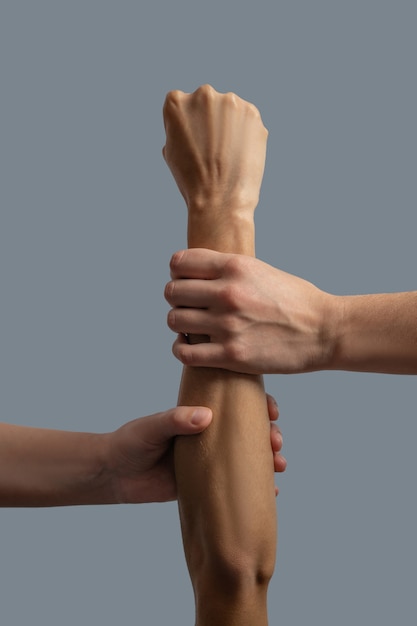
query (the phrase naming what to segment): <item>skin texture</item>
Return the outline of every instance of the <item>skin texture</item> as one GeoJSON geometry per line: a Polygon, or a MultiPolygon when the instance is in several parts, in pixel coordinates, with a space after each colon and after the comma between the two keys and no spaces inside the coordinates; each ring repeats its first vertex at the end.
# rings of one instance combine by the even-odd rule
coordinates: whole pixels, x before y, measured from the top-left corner
{"type": "Polygon", "coordinates": [[[159,501],[176,499],[176,491],[172,460],[172,445],[174,436],[180,434],[186,435],[201,432],[211,421],[211,411],[202,407],[179,407],[171,410],[131,421],[113,432],[104,434],[71,432],[0,424],[0,506],[52,506],[159,501]]]}
{"type": "Polygon", "coordinates": [[[417,292],[411,292],[354,296],[335,296],[322,291],[309,282],[275,268],[257,259],[242,255],[222,254],[202,249],[180,251],[172,273],[172,282],[166,291],[169,303],[173,307],[168,316],[168,324],[172,330],[181,334],[174,343],[173,352],[185,365],[217,367],[248,373],[296,373],[331,369],[394,374],[417,374],[417,327],[416,322],[417,292]],[[189,346],[182,333],[202,333],[209,336],[210,343],[189,346]]]}
{"type": "MultiPolygon", "coordinates": [[[[274,569],[276,545],[276,517],[272,466],[269,453],[268,420],[262,378],[218,369],[184,367],[179,397],[179,404],[205,404],[213,410],[213,420],[206,432],[194,438],[178,438],[175,447],[175,462],[179,506],[185,553],[195,595],[197,626],[217,625],[264,626],[268,623],[266,602],[267,588],[274,569]]],[[[203,247],[225,252],[254,255],[254,210],[258,201],[265,160],[267,132],[256,108],[233,94],[220,94],[206,84],[191,95],[177,91],[168,93],[164,107],[164,119],[167,138],[163,153],[188,207],[188,246],[203,247]]],[[[175,274],[183,252],[171,260],[171,271],[175,274]]],[[[171,282],[165,290],[169,301],[174,295],[171,282]]],[[[204,341],[205,337],[191,336],[190,341],[204,341]]]]}
{"type": "MultiPolygon", "coordinates": [[[[173,457],[174,438],[179,435],[194,435],[201,432],[210,424],[212,417],[211,411],[204,407],[179,407],[163,412],[133,420],[111,433],[102,434],[82,433],[34,428],[0,423],[0,506],[23,507],[158,502],[174,500],[177,496],[173,457]]],[[[267,400],[271,423],[270,438],[275,472],[285,471],[286,459],[279,454],[282,447],[282,435],[275,423],[278,418],[278,409],[274,399],[268,395],[267,400]]]]}

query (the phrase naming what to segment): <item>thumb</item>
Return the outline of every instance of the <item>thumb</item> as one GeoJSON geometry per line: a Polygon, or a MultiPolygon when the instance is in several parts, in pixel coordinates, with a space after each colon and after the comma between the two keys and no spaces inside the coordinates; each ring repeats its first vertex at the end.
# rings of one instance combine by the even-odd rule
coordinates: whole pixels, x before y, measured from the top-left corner
{"type": "Polygon", "coordinates": [[[152,421],[152,433],[151,438],[153,442],[161,444],[178,435],[191,435],[200,433],[212,422],[212,410],[206,407],[186,406],[180,406],[161,413],[152,421]]]}

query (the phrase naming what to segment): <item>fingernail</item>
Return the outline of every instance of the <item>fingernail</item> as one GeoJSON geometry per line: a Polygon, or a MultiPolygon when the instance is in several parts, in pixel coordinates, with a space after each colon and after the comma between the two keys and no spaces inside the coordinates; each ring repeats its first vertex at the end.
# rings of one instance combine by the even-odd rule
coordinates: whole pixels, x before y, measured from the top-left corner
{"type": "Polygon", "coordinates": [[[210,415],[210,409],[201,407],[196,409],[192,415],[191,420],[191,424],[198,426],[200,425],[207,420],[210,415]]]}

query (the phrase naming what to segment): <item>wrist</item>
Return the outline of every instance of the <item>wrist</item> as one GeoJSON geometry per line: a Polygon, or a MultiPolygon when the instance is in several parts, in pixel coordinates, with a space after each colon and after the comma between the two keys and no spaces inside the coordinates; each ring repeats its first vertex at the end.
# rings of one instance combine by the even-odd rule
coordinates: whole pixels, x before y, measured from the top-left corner
{"type": "Polygon", "coordinates": [[[65,459],[65,450],[62,456],[62,472],[61,481],[57,481],[57,491],[62,497],[62,501],[56,504],[73,505],[95,505],[116,503],[113,486],[112,475],[108,461],[109,453],[108,435],[95,433],[76,433],[73,443],[68,442],[68,458],[65,459]]]}
{"type": "Polygon", "coordinates": [[[300,323],[300,335],[298,349],[295,344],[294,355],[300,357],[295,362],[293,369],[288,368],[285,373],[298,372],[306,372],[338,369],[339,347],[339,336],[342,316],[341,303],[339,298],[321,290],[310,284],[308,290],[304,292],[301,302],[302,315],[297,317],[297,311],[293,318],[300,323]]]}
{"type": "MultiPolygon", "coordinates": [[[[81,433],[78,440],[76,459],[74,466],[64,478],[61,487],[63,494],[67,493],[67,501],[62,503],[79,505],[110,504],[115,502],[112,486],[111,477],[107,461],[108,454],[107,435],[94,433],[81,433]]],[[[68,471],[72,463],[68,459],[68,471]]]]}
{"type": "Polygon", "coordinates": [[[232,210],[224,210],[220,207],[214,207],[206,205],[205,210],[201,205],[198,209],[194,206],[188,210],[188,247],[197,247],[210,248],[222,252],[227,252],[254,255],[254,235],[255,231],[253,210],[251,211],[236,207],[232,210]]]}
{"type": "Polygon", "coordinates": [[[255,210],[259,200],[259,189],[257,193],[251,193],[242,186],[241,191],[237,190],[233,193],[228,190],[225,194],[220,190],[218,193],[214,192],[209,193],[204,191],[198,193],[196,192],[186,198],[187,207],[189,212],[197,213],[206,213],[210,212],[234,215],[240,215],[243,213],[253,218],[255,210]]]}
{"type": "Polygon", "coordinates": [[[101,496],[104,504],[120,504],[128,502],[123,492],[119,456],[114,452],[117,448],[117,436],[118,430],[98,435],[95,452],[96,460],[96,465],[98,469],[98,474],[101,478],[101,496]]]}
{"type": "Polygon", "coordinates": [[[344,339],[346,320],[346,306],[345,297],[326,294],[327,295],[323,318],[323,341],[322,343],[323,347],[322,354],[323,360],[321,369],[326,370],[340,370],[344,369],[343,365],[344,339]]]}

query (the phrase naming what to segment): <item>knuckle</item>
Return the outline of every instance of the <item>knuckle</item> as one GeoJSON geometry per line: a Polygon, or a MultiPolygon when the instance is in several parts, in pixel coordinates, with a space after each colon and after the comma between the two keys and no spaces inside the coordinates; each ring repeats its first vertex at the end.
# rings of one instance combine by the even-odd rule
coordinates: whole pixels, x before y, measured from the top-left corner
{"type": "Polygon", "coordinates": [[[247,357],[247,351],[245,346],[235,341],[230,341],[225,344],[224,349],[225,355],[227,360],[233,363],[237,363],[241,364],[246,363],[247,357]]]}
{"type": "Polygon", "coordinates": [[[237,310],[241,301],[242,297],[242,292],[240,287],[235,283],[231,282],[224,285],[221,289],[220,294],[220,298],[226,308],[233,311],[237,310]]]}
{"type": "Polygon", "coordinates": [[[234,93],[232,92],[227,92],[224,96],[224,100],[227,106],[231,108],[237,108],[241,102],[241,98],[234,93]]]}
{"type": "Polygon", "coordinates": [[[227,336],[235,336],[239,330],[239,326],[240,326],[238,318],[233,314],[228,314],[223,316],[222,323],[222,329],[226,337],[227,336]]]}
{"type": "Polygon", "coordinates": [[[236,274],[240,273],[241,260],[239,256],[235,255],[229,259],[227,266],[227,268],[232,275],[236,275],[236,274]]]}
{"type": "Polygon", "coordinates": [[[246,274],[248,269],[247,265],[248,265],[246,256],[240,255],[231,255],[227,262],[226,269],[227,273],[234,279],[236,279],[246,274]]]}
{"type": "Polygon", "coordinates": [[[195,94],[198,95],[208,98],[211,98],[217,93],[213,87],[209,84],[202,84],[195,92],[195,94]]]}
{"type": "Polygon", "coordinates": [[[259,109],[252,103],[248,102],[246,104],[246,113],[253,121],[259,125],[261,131],[267,139],[269,133],[263,122],[259,109]]]}
{"type": "Polygon", "coordinates": [[[247,105],[247,109],[250,115],[255,119],[260,120],[261,118],[261,116],[258,108],[252,103],[248,102],[247,105]]]}
{"type": "Polygon", "coordinates": [[[169,110],[170,108],[174,108],[178,106],[181,102],[182,101],[185,94],[182,91],[178,90],[172,90],[167,93],[165,99],[164,106],[164,110],[169,110]]]}

